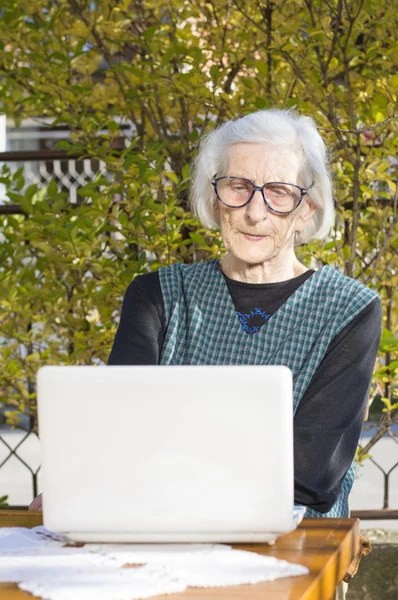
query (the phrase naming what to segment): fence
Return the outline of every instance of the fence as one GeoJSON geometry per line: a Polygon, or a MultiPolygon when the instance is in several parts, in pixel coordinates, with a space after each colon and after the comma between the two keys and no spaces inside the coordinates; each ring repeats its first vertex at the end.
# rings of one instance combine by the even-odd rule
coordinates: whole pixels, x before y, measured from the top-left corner
{"type": "MultiPolygon", "coordinates": [[[[27,503],[37,495],[39,487],[38,484],[38,476],[40,467],[35,467],[30,464],[28,458],[21,455],[24,445],[29,444],[30,451],[30,455],[34,454],[31,447],[35,446],[37,455],[38,453],[39,440],[37,433],[30,429],[23,431],[16,432],[14,436],[17,440],[14,447],[10,441],[10,432],[3,428],[3,431],[0,430],[0,450],[6,451],[6,455],[0,460],[0,496],[8,490],[2,490],[1,480],[2,481],[1,472],[5,465],[12,459],[17,460],[26,471],[26,476],[24,485],[27,491],[29,487],[31,491],[30,499],[16,506],[11,506],[11,508],[25,508],[27,503]]],[[[377,461],[373,459],[369,459],[382,473],[382,477],[383,485],[380,486],[380,504],[383,504],[383,508],[368,510],[355,510],[351,511],[351,516],[363,519],[385,520],[398,519],[398,509],[392,509],[389,507],[390,501],[389,495],[390,477],[397,464],[391,469],[386,469],[377,461]]]]}
{"type": "MultiPolygon", "coordinates": [[[[78,203],[78,189],[91,182],[98,173],[105,173],[105,164],[95,159],[73,155],[68,155],[62,151],[26,151],[24,152],[10,152],[0,153],[0,163],[8,164],[13,172],[22,167],[24,174],[26,185],[36,184],[40,187],[47,185],[53,179],[57,182],[59,189],[68,193],[71,204],[78,203]]],[[[0,214],[20,214],[24,212],[17,204],[1,204],[0,196],[0,214]]]]}

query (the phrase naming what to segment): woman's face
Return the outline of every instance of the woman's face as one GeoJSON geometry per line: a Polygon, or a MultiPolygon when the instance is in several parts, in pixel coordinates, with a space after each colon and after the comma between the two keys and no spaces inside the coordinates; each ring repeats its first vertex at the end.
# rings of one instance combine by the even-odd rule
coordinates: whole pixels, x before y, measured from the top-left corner
{"type": "MultiPolygon", "coordinates": [[[[303,230],[315,211],[315,206],[305,197],[299,207],[291,214],[281,215],[271,212],[264,202],[261,192],[256,191],[249,204],[241,208],[229,208],[217,201],[216,210],[224,243],[227,249],[239,260],[253,265],[263,263],[277,257],[284,249],[293,248],[295,232],[303,230]]],[[[286,150],[256,143],[238,143],[229,149],[226,175],[247,178],[259,186],[272,182],[281,182],[295,184],[303,187],[303,182],[298,178],[303,158],[302,151],[286,150]]]]}

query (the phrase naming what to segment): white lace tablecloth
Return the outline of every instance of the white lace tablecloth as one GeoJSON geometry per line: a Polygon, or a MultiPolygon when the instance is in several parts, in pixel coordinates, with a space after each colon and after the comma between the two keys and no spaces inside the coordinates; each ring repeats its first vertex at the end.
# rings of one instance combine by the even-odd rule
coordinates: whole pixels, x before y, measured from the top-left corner
{"type": "Polygon", "coordinates": [[[68,546],[66,539],[50,532],[41,526],[32,529],[18,528],[0,528],[0,581],[17,583],[20,588],[37,596],[51,600],[130,600],[184,591],[187,587],[214,587],[256,583],[289,576],[307,575],[308,568],[251,552],[232,549],[229,545],[216,544],[86,544],[81,547],[68,546]]]}

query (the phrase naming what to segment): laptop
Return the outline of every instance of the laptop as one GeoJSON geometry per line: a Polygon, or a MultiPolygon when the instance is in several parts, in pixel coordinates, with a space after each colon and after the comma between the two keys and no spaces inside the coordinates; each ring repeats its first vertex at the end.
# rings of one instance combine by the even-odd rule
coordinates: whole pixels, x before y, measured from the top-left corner
{"type": "Polygon", "coordinates": [[[42,467],[43,515],[45,527],[77,541],[96,542],[269,542],[294,528],[293,517],[294,480],[293,467],[293,429],[292,374],[285,366],[45,366],[38,371],[38,412],[42,467]]]}

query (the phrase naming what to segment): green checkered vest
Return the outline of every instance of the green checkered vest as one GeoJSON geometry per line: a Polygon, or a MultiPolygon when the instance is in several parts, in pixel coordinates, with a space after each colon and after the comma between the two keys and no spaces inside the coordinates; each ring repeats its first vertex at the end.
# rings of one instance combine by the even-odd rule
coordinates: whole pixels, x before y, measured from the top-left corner
{"type": "MultiPolygon", "coordinates": [[[[189,265],[179,264],[159,269],[159,275],[165,310],[165,336],[160,360],[160,364],[183,365],[201,364],[216,365],[286,365],[292,370],[294,383],[294,412],[334,337],[376,297],[376,293],[360,283],[339,273],[328,266],[324,266],[305,281],[254,335],[245,333],[236,315],[236,310],[217,260],[189,265]]],[[[344,479],[340,495],[331,510],[324,515],[308,507],[306,516],[325,517],[348,517],[348,496],[355,478],[355,466],[353,462],[344,479]]]]}

